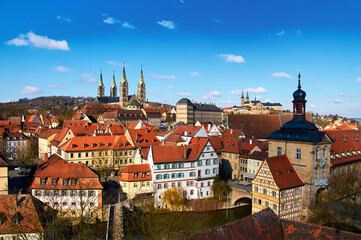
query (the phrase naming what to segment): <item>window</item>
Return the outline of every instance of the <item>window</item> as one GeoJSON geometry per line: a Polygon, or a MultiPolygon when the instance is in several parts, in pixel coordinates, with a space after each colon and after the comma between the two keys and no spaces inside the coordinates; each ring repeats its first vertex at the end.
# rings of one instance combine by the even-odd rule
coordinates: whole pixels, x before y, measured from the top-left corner
{"type": "Polygon", "coordinates": [[[294,206],[297,207],[298,207],[298,203],[299,202],[295,201],[294,206]]]}
{"type": "Polygon", "coordinates": [[[70,158],[73,158],[74,156],[74,154],[72,153],[70,153],[70,158]]]}
{"type": "Polygon", "coordinates": [[[258,204],[261,205],[262,204],[262,200],[260,199],[258,199],[258,204]]]}
{"type": "Polygon", "coordinates": [[[62,204],[63,206],[67,206],[68,205],[67,202],[63,202],[62,204]]]}
{"type": "Polygon", "coordinates": [[[315,179],[318,179],[318,168],[316,168],[315,171],[315,179]]]}
{"type": "Polygon", "coordinates": [[[237,164],[235,164],[235,170],[237,170],[237,164]]]}
{"type": "Polygon", "coordinates": [[[137,187],[137,183],[134,183],[134,187],[137,187]]]}
{"type": "Polygon", "coordinates": [[[269,203],[270,202],[266,201],[266,207],[269,207],[269,203]]]}
{"type": "Polygon", "coordinates": [[[41,185],[45,185],[46,181],[46,179],[41,179],[40,182],[41,185]]]}
{"type": "Polygon", "coordinates": [[[297,159],[301,159],[301,149],[297,149],[296,152],[296,157],[297,159]]]}
{"type": "Polygon", "coordinates": [[[175,186],[175,183],[172,183],[172,188],[176,187],[175,186]]]}
{"type": "Polygon", "coordinates": [[[263,194],[267,194],[267,189],[264,188],[263,190],[263,194]]]}
{"type": "Polygon", "coordinates": [[[78,153],[78,158],[81,158],[81,153],[78,153]]]}
{"type": "Polygon", "coordinates": [[[206,165],[210,165],[210,160],[206,160],[206,165]]]}
{"type": "Polygon", "coordinates": [[[193,195],[194,194],[194,190],[190,190],[190,195],[193,195]]]}
{"type": "Polygon", "coordinates": [[[68,184],[68,179],[63,179],[63,186],[67,186],[68,184]]]}
{"type": "Polygon", "coordinates": [[[298,195],[299,193],[299,189],[296,189],[295,191],[295,195],[298,195]]]}
{"type": "Polygon", "coordinates": [[[89,192],[89,196],[92,197],[96,196],[95,195],[95,191],[91,190],[89,192]]]}
{"type": "Polygon", "coordinates": [[[282,149],[283,148],[279,147],[277,149],[277,154],[278,156],[282,155],[282,149]]]}
{"type": "Polygon", "coordinates": [[[147,186],[150,186],[150,182],[147,182],[147,186]]]}
{"type": "Polygon", "coordinates": [[[277,210],[277,205],[275,204],[273,204],[273,209],[276,210],[277,210]]]}
{"type": "Polygon", "coordinates": [[[210,174],[210,170],[208,169],[206,169],[205,172],[206,175],[209,175],[210,174]]]}
{"type": "Polygon", "coordinates": [[[198,166],[202,166],[202,161],[200,159],[197,163],[198,166]]]}
{"type": "Polygon", "coordinates": [[[323,149],[323,159],[327,158],[326,157],[326,149],[323,149]]]}
{"type": "Polygon", "coordinates": [[[254,203],[257,203],[257,199],[255,197],[253,200],[254,203]]]}
{"type": "Polygon", "coordinates": [[[255,192],[258,192],[258,187],[255,187],[255,192]]]}
{"type": "Polygon", "coordinates": [[[55,186],[57,185],[57,179],[52,179],[52,185],[55,186]]]}
{"type": "Polygon", "coordinates": [[[76,185],[76,179],[71,179],[71,185],[74,186],[76,185]]]}
{"type": "Polygon", "coordinates": [[[317,161],[319,158],[319,149],[316,149],[316,157],[315,155],[317,161]]]}
{"type": "Polygon", "coordinates": [[[274,191],[272,191],[272,196],[275,197],[276,197],[276,192],[274,191]]]}
{"type": "Polygon", "coordinates": [[[285,196],[285,192],[282,192],[281,195],[282,198],[286,197],[285,196]]]}
{"type": "Polygon", "coordinates": [[[285,207],[284,203],[281,207],[281,208],[283,211],[285,207]]]}
{"type": "MultiPolygon", "coordinates": [[[[326,170],[324,166],[322,169],[322,178],[326,178],[326,170]]],[[[351,168],[352,170],[352,165],[351,168]]]]}
{"type": "Polygon", "coordinates": [[[76,206],[76,202],[73,202],[72,201],[71,206],[75,207],[76,206]]]}

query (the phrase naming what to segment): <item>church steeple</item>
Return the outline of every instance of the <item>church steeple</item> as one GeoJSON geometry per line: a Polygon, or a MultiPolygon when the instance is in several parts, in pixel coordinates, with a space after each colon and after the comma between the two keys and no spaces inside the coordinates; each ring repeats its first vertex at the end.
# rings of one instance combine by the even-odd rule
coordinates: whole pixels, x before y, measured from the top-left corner
{"type": "Polygon", "coordinates": [[[128,83],[126,78],[125,69],[125,64],[123,64],[123,72],[122,79],[121,81],[119,91],[120,89],[119,102],[120,106],[123,108],[127,106],[128,104],[128,83]]]}
{"type": "Polygon", "coordinates": [[[141,70],[139,82],[138,83],[137,96],[140,101],[141,104],[145,104],[146,102],[146,92],[144,80],[142,67],[141,65],[141,70]]]}
{"type": "Polygon", "coordinates": [[[249,102],[249,95],[247,90],[246,101],[247,102],[249,102]]]}
{"type": "Polygon", "coordinates": [[[115,79],[115,74],[113,70],[113,77],[112,84],[110,90],[110,97],[116,97],[117,95],[117,89],[115,79]]]}
{"type": "Polygon", "coordinates": [[[104,97],[104,86],[102,76],[102,72],[101,70],[99,84],[97,90],[97,97],[104,97]]]}
{"type": "Polygon", "coordinates": [[[293,102],[293,117],[296,118],[305,118],[306,108],[305,110],[306,103],[307,101],[305,100],[306,94],[306,92],[301,89],[301,76],[300,72],[299,72],[298,77],[298,85],[297,89],[293,94],[294,99],[293,102]]]}
{"type": "Polygon", "coordinates": [[[242,89],[241,98],[241,107],[245,106],[244,105],[244,94],[242,89]]]}

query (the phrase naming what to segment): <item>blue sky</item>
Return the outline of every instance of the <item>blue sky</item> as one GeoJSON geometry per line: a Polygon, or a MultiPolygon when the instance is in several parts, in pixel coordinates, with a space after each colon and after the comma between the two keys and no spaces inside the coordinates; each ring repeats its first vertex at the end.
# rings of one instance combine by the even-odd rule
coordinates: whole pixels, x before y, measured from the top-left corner
{"type": "Polygon", "coordinates": [[[297,85],[297,68],[301,69],[303,89],[307,92],[307,110],[324,114],[336,113],[348,117],[360,117],[361,59],[361,2],[356,0],[350,1],[263,1],[259,0],[247,1],[148,0],[64,1],[0,1],[0,81],[4,87],[0,96],[2,102],[27,97],[62,95],[95,97],[101,68],[107,95],[114,70],[118,86],[121,79],[122,63],[125,62],[130,94],[136,91],[141,65],[143,65],[148,100],[174,104],[183,96],[202,102],[213,102],[222,107],[240,105],[240,91],[248,89],[251,100],[256,96],[262,101],[280,102],[287,109],[291,109],[292,94],[297,85]]]}

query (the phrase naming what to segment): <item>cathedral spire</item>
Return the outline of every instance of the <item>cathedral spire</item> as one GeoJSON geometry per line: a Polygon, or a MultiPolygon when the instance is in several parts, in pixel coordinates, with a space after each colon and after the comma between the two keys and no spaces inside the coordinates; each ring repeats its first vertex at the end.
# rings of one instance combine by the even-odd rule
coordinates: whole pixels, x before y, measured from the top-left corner
{"type": "Polygon", "coordinates": [[[114,70],[113,72],[113,78],[111,87],[114,88],[112,87],[116,87],[115,76],[114,70]]]}
{"type": "Polygon", "coordinates": [[[244,98],[244,94],[242,89],[241,99],[242,98],[244,98]]]}
{"type": "Polygon", "coordinates": [[[120,82],[124,83],[127,82],[125,70],[125,63],[123,63],[123,70],[122,81],[120,82]]]}
{"type": "Polygon", "coordinates": [[[141,67],[141,71],[140,75],[139,84],[143,84],[144,82],[143,74],[142,65],[141,67]]]}
{"type": "Polygon", "coordinates": [[[100,86],[104,86],[102,76],[102,68],[100,74],[100,79],[98,87],[99,86],[100,88],[100,86]]]}

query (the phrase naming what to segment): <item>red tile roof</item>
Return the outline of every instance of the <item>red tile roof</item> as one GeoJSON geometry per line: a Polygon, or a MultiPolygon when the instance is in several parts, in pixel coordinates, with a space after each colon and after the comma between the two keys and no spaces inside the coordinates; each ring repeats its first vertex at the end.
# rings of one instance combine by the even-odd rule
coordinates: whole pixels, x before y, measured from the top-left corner
{"type": "Polygon", "coordinates": [[[147,147],[157,145],[161,144],[160,143],[160,142],[156,136],[156,131],[152,130],[147,128],[147,129],[141,128],[143,129],[128,129],[129,134],[133,142],[136,147],[147,147]]]}
{"type": "Polygon", "coordinates": [[[36,170],[34,175],[34,179],[30,187],[32,189],[86,189],[101,189],[103,188],[99,180],[99,176],[95,173],[83,163],[70,163],[64,160],[60,157],[58,155],[54,154],[46,161],[39,163],[36,170]],[[73,187],[69,181],[68,186],[64,186],[60,180],[57,185],[53,186],[52,179],[67,179],[70,181],[70,179],[77,179],[75,187],[74,185],[73,187]],[[40,185],[40,179],[46,179],[45,185],[40,185]]]}
{"type": "Polygon", "coordinates": [[[193,137],[201,128],[201,126],[184,125],[180,125],[174,130],[172,134],[174,134],[184,136],[193,137]]]}
{"type": "Polygon", "coordinates": [[[127,140],[126,136],[122,135],[114,135],[110,136],[109,135],[105,136],[82,136],[74,137],[65,143],[58,147],[62,150],[68,152],[84,151],[105,150],[111,149],[115,150],[128,149],[135,149],[127,140]]]}
{"type": "Polygon", "coordinates": [[[282,156],[277,156],[266,159],[266,161],[274,179],[276,184],[279,188],[281,190],[297,187],[305,185],[304,184],[298,175],[293,166],[286,155],[280,155],[282,156]]]}
{"type": "Polygon", "coordinates": [[[210,143],[217,154],[221,153],[222,149],[222,143],[220,138],[216,136],[212,136],[214,137],[200,138],[201,137],[192,138],[190,144],[198,144],[200,141],[200,139],[207,139],[211,142],[210,143]]]}
{"type": "Polygon", "coordinates": [[[30,195],[26,194],[20,194],[18,195],[0,195],[0,213],[7,219],[4,221],[2,220],[0,227],[0,234],[5,234],[22,233],[20,234],[29,233],[43,233],[44,230],[40,222],[39,218],[32,200],[30,195]],[[20,214],[18,219],[21,221],[16,225],[12,225],[12,219],[16,214],[20,214]]]}
{"type": "Polygon", "coordinates": [[[150,124],[144,121],[140,120],[136,120],[132,122],[128,125],[128,129],[135,129],[135,128],[138,124],[139,123],[141,122],[144,126],[145,127],[152,127],[150,124]]]}
{"type": "Polygon", "coordinates": [[[169,163],[173,162],[190,161],[196,161],[199,157],[202,152],[208,141],[208,139],[205,139],[201,138],[198,144],[193,144],[186,146],[154,146],[152,147],[153,159],[154,163],[169,163]]]}
{"type": "Polygon", "coordinates": [[[353,233],[317,225],[307,223],[284,220],[279,218],[269,207],[259,212],[244,218],[219,226],[198,234],[186,239],[190,240],[250,240],[248,239],[257,240],[271,240],[275,239],[280,240],[285,239],[294,240],[317,239],[328,239],[332,240],[343,239],[355,240],[361,238],[360,234],[353,233]]]}
{"type": "Polygon", "coordinates": [[[263,151],[262,152],[258,151],[254,151],[249,157],[249,159],[265,160],[268,156],[268,153],[263,151]]]}
{"type": "Polygon", "coordinates": [[[64,120],[63,123],[63,127],[81,126],[87,126],[89,125],[87,120],[64,120]]]}
{"type": "Polygon", "coordinates": [[[152,180],[152,176],[151,171],[149,164],[138,164],[134,165],[130,165],[126,167],[120,171],[120,176],[117,178],[121,181],[148,181],[152,180]],[[136,179],[135,177],[134,179],[136,173],[137,175],[136,179]]]}
{"type": "Polygon", "coordinates": [[[325,130],[325,131],[332,141],[331,144],[331,163],[334,165],[361,160],[360,154],[354,155],[355,151],[361,151],[361,131],[349,130],[351,131],[345,130],[325,130]],[[354,153],[350,155],[350,151],[354,153]],[[341,159],[339,156],[341,151],[341,159]],[[347,155],[344,154],[346,151],[347,155]],[[339,155],[336,157],[335,154],[339,155]]]}

